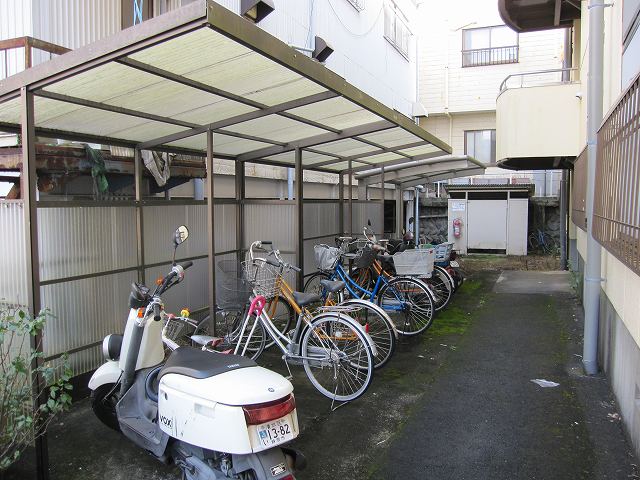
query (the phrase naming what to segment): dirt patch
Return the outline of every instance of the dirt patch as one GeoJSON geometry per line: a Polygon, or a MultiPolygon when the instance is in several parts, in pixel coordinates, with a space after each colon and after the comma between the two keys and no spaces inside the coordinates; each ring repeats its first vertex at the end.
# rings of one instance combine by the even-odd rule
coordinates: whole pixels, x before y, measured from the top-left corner
{"type": "Polygon", "coordinates": [[[558,256],[535,255],[520,256],[506,255],[481,255],[473,255],[459,256],[458,260],[464,271],[470,273],[482,271],[521,270],[549,271],[556,270],[560,270],[560,260],[558,256]]]}

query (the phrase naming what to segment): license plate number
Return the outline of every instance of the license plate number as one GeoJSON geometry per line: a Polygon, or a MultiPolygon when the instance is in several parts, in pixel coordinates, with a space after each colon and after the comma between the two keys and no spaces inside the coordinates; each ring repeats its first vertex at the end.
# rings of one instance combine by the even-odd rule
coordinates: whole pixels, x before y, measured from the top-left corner
{"type": "Polygon", "coordinates": [[[293,430],[288,418],[282,418],[271,422],[259,425],[256,428],[258,439],[262,446],[270,446],[279,444],[287,441],[293,439],[293,430]]]}
{"type": "Polygon", "coordinates": [[[451,261],[450,264],[451,267],[455,268],[459,268],[459,263],[456,261],[451,261]]]}

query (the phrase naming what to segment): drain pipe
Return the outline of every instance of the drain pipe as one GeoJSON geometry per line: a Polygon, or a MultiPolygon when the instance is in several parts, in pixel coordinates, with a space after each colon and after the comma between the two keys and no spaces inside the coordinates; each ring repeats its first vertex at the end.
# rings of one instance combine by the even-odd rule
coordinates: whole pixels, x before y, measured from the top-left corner
{"type": "Polygon", "coordinates": [[[594,201],[597,153],[597,131],[602,120],[603,74],[604,9],[606,5],[600,0],[589,0],[589,63],[587,93],[587,179],[586,202],[587,228],[587,256],[584,277],[584,307],[585,313],[583,363],[586,373],[590,375],[596,374],[598,370],[597,359],[599,307],[601,275],[601,248],[593,236],[594,201]]]}
{"type": "MultiPolygon", "coordinates": [[[[567,190],[568,192],[568,170],[564,167],[561,172],[561,178],[559,195],[560,205],[560,266],[561,270],[567,270],[567,221],[568,199],[567,190]]],[[[567,83],[571,81],[571,71],[567,70],[573,67],[572,57],[572,38],[573,28],[566,28],[564,34],[564,49],[563,68],[565,69],[562,73],[562,81],[567,83]]]]}

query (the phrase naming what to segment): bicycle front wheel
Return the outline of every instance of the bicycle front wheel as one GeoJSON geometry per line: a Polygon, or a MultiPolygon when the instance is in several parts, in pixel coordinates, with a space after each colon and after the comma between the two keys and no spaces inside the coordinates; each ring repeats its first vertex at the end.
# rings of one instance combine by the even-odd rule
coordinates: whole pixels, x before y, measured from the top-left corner
{"type": "Polygon", "coordinates": [[[323,395],[334,400],[342,402],[352,401],[364,394],[372,381],[374,365],[373,355],[369,340],[361,327],[353,319],[342,314],[325,313],[318,316],[313,319],[310,326],[306,329],[301,342],[301,350],[304,370],[313,386],[323,395]]]}
{"type": "Polygon", "coordinates": [[[374,368],[378,369],[385,365],[390,359],[395,351],[397,334],[395,327],[387,314],[378,306],[366,300],[356,299],[350,299],[340,303],[340,305],[356,307],[357,309],[349,312],[349,316],[362,325],[376,346],[376,353],[374,356],[374,368]]]}
{"type": "Polygon", "coordinates": [[[387,313],[394,323],[399,334],[407,336],[417,335],[430,327],[433,321],[435,310],[432,295],[422,281],[409,277],[396,277],[382,287],[377,297],[377,302],[387,313]]]}

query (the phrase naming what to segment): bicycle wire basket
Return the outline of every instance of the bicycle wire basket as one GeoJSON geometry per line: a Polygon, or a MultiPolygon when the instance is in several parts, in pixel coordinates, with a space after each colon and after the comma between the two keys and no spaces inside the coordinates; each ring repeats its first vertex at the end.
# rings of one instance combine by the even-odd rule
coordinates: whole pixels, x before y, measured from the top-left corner
{"type": "Polygon", "coordinates": [[[409,276],[430,277],[434,269],[435,251],[433,248],[428,249],[422,248],[417,249],[412,249],[397,253],[392,256],[396,274],[402,276],[409,276]]]}
{"type": "Polygon", "coordinates": [[[242,263],[235,260],[223,260],[216,263],[216,298],[217,306],[224,310],[240,310],[244,308],[253,292],[252,285],[243,274],[243,267],[242,263]]]}
{"type": "Polygon", "coordinates": [[[260,259],[251,259],[248,252],[245,261],[241,264],[244,272],[244,277],[252,287],[253,292],[258,295],[261,295],[268,299],[272,298],[277,294],[279,289],[278,280],[281,275],[280,268],[269,264],[260,259]]]}
{"type": "Polygon", "coordinates": [[[314,256],[317,268],[322,271],[330,271],[334,269],[340,257],[340,249],[335,247],[330,246],[325,244],[314,245],[314,256]]]}
{"type": "Polygon", "coordinates": [[[371,247],[365,246],[360,250],[358,255],[354,260],[354,265],[358,268],[364,269],[369,267],[373,264],[376,259],[377,255],[375,251],[371,247]]]}

